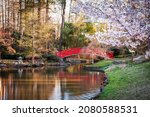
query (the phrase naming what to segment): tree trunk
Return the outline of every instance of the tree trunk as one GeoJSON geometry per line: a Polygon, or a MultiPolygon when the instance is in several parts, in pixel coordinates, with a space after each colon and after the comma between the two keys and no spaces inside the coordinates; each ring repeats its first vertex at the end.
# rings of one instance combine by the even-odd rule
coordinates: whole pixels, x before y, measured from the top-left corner
{"type": "Polygon", "coordinates": [[[32,65],[34,65],[34,53],[35,55],[34,50],[34,31],[35,33],[34,24],[33,27],[33,31],[32,29],[33,33],[32,31],[33,38],[32,36],[32,65]]]}
{"type": "Polygon", "coordinates": [[[12,5],[13,3],[12,8],[13,6],[12,10],[12,14],[13,24],[12,26],[14,30],[15,28],[15,8],[13,7],[15,7],[14,3],[15,5],[14,0],[12,0],[12,5]]]}
{"type": "Polygon", "coordinates": [[[41,0],[39,0],[38,5],[38,23],[40,23],[41,19],[41,0]]]}
{"type": "Polygon", "coordinates": [[[23,18],[22,13],[22,0],[19,0],[19,6],[20,4],[19,9],[19,19],[20,17],[19,22],[19,30],[22,34],[22,22],[23,18]]]}
{"type": "Polygon", "coordinates": [[[50,13],[48,13],[49,5],[49,0],[47,0],[46,3],[46,23],[48,23],[49,18],[48,14],[50,13]]]}
{"type": "Polygon", "coordinates": [[[60,37],[59,50],[62,50],[62,45],[63,39],[62,35],[64,27],[65,19],[65,14],[66,4],[66,0],[63,1],[65,2],[61,3],[62,11],[62,16],[61,29],[60,37]]]}
{"type": "Polygon", "coordinates": [[[26,33],[26,26],[28,26],[27,23],[27,0],[25,0],[24,3],[25,6],[24,11],[24,27],[25,25],[24,29],[26,33]]]}
{"type": "Polygon", "coordinates": [[[7,18],[8,22],[7,20],[7,25],[9,28],[10,20],[9,22],[10,18],[10,2],[11,1],[7,0],[8,9],[7,14],[7,18]]]}
{"type": "MultiPolygon", "coordinates": [[[[32,24],[33,22],[32,26],[33,24],[32,29],[32,37],[33,35],[32,40],[32,64],[33,66],[35,62],[34,58],[36,57],[34,57],[35,55],[34,44],[35,38],[34,34],[35,36],[35,29],[34,25],[35,25],[33,21],[32,24]]],[[[32,17],[34,17],[34,7],[35,3],[34,5],[34,0],[33,0],[33,4],[32,17]]]]}
{"type": "Polygon", "coordinates": [[[72,1],[74,0],[70,0],[70,6],[69,13],[68,22],[71,22],[71,11],[72,1]]]}
{"type": "Polygon", "coordinates": [[[5,0],[5,6],[4,4],[5,8],[5,29],[7,26],[7,1],[5,0]]]}
{"type": "Polygon", "coordinates": [[[148,50],[150,50],[150,34],[148,37],[148,50]]]}
{"type": "Polygon", "coordinates": [[[2,52],[0,50],[0,63],[1,61],[1,54],[2,52]]]}
{"type": "Polygon", "coordinates": [[[16,18],[17,22],[16,28],[17,26],[17,31],[20,31],[20,14],[18,10],[17,15],[17,20],[16,18]]]}
{"type": "Polygon", "coordinates": [[[2,28],[5,29],[5,25],[4,18],[4,0],[2,0],[2,28]]]}

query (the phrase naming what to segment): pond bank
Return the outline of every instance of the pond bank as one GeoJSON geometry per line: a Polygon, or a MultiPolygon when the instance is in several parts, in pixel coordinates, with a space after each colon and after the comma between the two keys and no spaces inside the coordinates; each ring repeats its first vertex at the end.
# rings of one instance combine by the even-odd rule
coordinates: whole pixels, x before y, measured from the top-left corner
{"type": "Polygon", "coordinates": [[[102,100],[100,99],[109,100],[121,100],[125,99],[130,100],[139,100],[146,99],[144,100],[150,99],[150,71],[150,61],[148,62],[146,62],[138,64],[131,63],[126,65],[122,67],[115,67],[112,69],[107,69],[106,72],[107,76],[108,74],[109,80],[109,84],[105,87],[104,92],[103,92],[95,99],[102,100]]]}
{"type": "Polygon", "coordinates": [[[27,67],[36,67],[51,66],[65,66],[63,67],[70,65],[68,63],[62,62],[50,62],[52,63],[48,62],[43,63],[45,62],[37,62],[33,64],[30,62],[24,62],[20,64],[20,63],[17,62],[19,61],[15,61],[11,60],[12,61],[0,62],[0,68],[9,68],[13,67],[11,68],[16,67],[22,67],[20,68],[27,67]]]}
{"type": "Polygon", "coordinates": [[[109,99],[107,100],[121,99],[119,100],[127,99],[131,100],[144,99],[150,99],[150,91],[149,93],[150,87],[150,61],[148,61],[141,63],[133,63],[129,60],[123,60],[125,59],[119,60],[120,59],[116,59],[112,61],[108,60],[104,60],[92,65],[88,65],[84,67],[89,70],[95,70],[96,68],[96,72],[99,68],[100,72],[102,69],[108,76],[109,80],[109,84],[105,87],[103,92],[101,93],[96,97],[94,99],[98,100],[109,99]]]}

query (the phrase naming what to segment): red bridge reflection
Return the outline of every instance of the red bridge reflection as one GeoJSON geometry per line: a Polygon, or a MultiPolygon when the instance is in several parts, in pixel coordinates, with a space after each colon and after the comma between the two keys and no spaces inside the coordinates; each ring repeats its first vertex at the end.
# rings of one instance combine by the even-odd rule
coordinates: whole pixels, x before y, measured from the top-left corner
{"type": "Polygon", "coordinates": [[[70,73],[62,72],[58,72],[58,74],[59,78],[63,78],[70,79],[68,78],[73,79],[81,79],[82,78],[87,79],[91,78],[94,79],[101,78],[102,81],[104,81],[105,75],[104,73],[98,72],[93,73],[89,74],[83,74],[85,75],[80,74],[70,73]]]}

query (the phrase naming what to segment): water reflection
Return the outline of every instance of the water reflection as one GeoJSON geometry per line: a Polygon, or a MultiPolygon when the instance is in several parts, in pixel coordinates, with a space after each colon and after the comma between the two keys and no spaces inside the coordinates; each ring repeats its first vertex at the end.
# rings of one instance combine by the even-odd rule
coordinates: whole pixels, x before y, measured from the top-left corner
{"type": "Polygon", "coordinates": [[[62,99],[60,100],[69,99],[74,96],[79,96],[88,92],[99,88],[102,84],[104,80],[104,74],[99,72],[89,72],[81,70],[81,66],[74,66],[66,69],[53,67],[54,68],[38,68],[30,69],[32,68],[16,69],[1,69],[0,72],[0,99],[5,100],[51,100],[55,100],[62,99]]]}

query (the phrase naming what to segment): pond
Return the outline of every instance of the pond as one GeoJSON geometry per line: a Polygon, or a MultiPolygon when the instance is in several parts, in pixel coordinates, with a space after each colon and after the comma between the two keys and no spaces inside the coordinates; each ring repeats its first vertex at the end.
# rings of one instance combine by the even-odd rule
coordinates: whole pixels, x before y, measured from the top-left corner
{"type": "Polygon", "coordinates": [[[90,93],[93,91],[95,91],[101,87],[104,81],[104,73],[98,72],[94,72],[84,71],[80,65],[74,65],[76,66],[71,66],[66,68],[60,67],[53,67],[33,68],[10,68],[0,69],[0,99],[3,100],[64,100],[77,99],[73,97],[78,97],[85,94],[90,93]]]}

